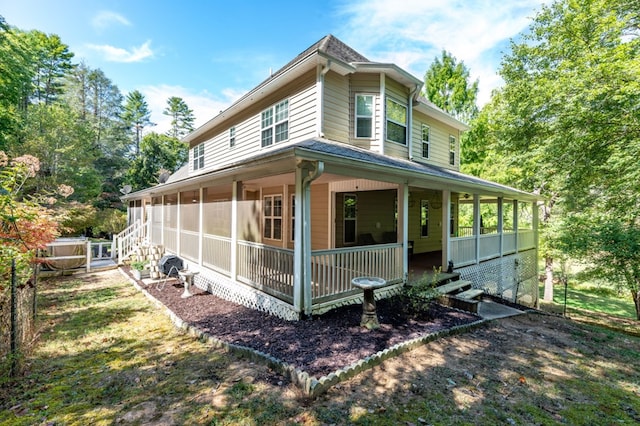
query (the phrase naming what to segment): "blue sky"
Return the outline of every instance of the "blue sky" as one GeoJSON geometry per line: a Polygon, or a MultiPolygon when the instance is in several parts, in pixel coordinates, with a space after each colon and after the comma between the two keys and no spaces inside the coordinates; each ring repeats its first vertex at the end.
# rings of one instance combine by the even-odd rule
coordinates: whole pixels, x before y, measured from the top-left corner
{"type": "Polygon", "coordinates": [[[220,1],[98,0],[0,0],[0,13],[10,25],[26,30],[37,29],[49,34],[58,34],[76,55],[75,60],[85,62],[89,67],[101,69],[124,94],[136,89],[144,94],[152,111],[152,120],[158,125],[152,129],[161,133],[168,129],[167,118],[161,114],[170,96],[181,96],[194,111],[197,125],[201,125],[259,83],[298,54],[327,34],[333,34],[372,61],[395,63],[420,78],[444,48],[470,68],[473,79],[480,79],[480,104],[488,100],[491,90],[501,83],[496,73],[503,53],[508,50],[509,41],[527,28],[531,18],[546,0],[372,0],[220,1]]]}

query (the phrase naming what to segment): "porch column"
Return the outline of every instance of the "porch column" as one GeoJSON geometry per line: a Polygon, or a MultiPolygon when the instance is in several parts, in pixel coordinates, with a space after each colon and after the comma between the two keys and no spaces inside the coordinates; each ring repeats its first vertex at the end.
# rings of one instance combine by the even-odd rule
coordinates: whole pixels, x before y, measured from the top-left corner
{"type": "Polygon", "coordinates": [[[178,189],[177,193],[176,210],[176,253],[179,257],[181,254],[181,237],[180,239],[181,231],[181,204],[182,200],[180,191],[178,189]]]}
{"type": "MultiPolygon", "coordinates": [[[[533,264],[538,265],[538,247],[539,249],[538,240],[539,236],[538,232],[539,220],[539,210],[537,201],[532,201],[532,223],[534,235],[534,247],[535,245],[534,253],[535,259],[533,264]]],[[[535,303],[534,305],[537,309],[539,306],[539,300],[538,291],[534,292],[535,296],[535,303]]],[[[551,299],[553,299],[552,294],[550,295],[545,294],[545,301],[548,295],[551,299]]]]}
{"type": "Polygon", "coordinates": [[[515,252],[518,253],[519,251],[519,229],[518,218],[519,214],[518,209],[518,200],[514,200],[513,203],[513,217],[515,245],[515,252]]]}
{"type": "Polygon", "coordinates": [[[498,229],[497,230],[499,237],[499,253],[501,258],[504,252],[504,238],[503,203],[503,197],[498,197],[497,202],[497,213],[498,217],[497,224],[498,229]]]}
{"type": "Polygon", "coordinates": [[[401,209],[398,216],[400,222],[398,225],[398,229],[401,233],[400,237],[403,243],[402,260],[404,281],[407,282],[409,268],[408,249],[408,213],[409,185],[405,181],[399,189],[398,194],[399,198],[398,201],[398,205],[401,209]]]}
{"type": "Polygon", "coordinates": [[[203,244],[204,234],[204,201],[203,199],[204,191],[201,186],[199,189],[199,224],[198,228],[199,232],[198,245],[198,263],[201,267],[203,263],[203,250],[204,242],[203,244]]]}
{"type": "Polygon", "coordinates": [[[448,263],[451,259],[450,250],[450,245],[451,231],[450,227],[451,209],[451,192],[448,190],[442,190],[442,216],[441,218],[442,222],[441,231],[442,233],[441,237],[442,245],[442,261],[441,265],[445,271],[448,267],[448,263]]]}
{"type": "Polygon", "coordinates": [[[230,265],[230,277],[234,282],[237,278],[237,258],[238,236],[238,231],[237,233],[238,225],[238,190],[241,186],[243,182],[233,181],[232,184],[231,218],[231,230],[230,265]]]}
{"type": "Polygon", "coordinates": [[[473,194],[473,228],[475,244],[475,262],[477,265],[480,261],[480,233],[481,229],[480,224],[480,198],[478,194],[473,194]]]}
{"type": "Polygon", "coordinates": [[[296,220],[294,234],[294,277],[293,300],[294,309],[300,313],[311,315],[312,306],[311,275],[311,183],[323,173],[325,163],[321,162],[300,161],[296,168],[295,191],[296,202],[295,207],[295,214],[296,220]]]}
{"type": "Polygon", "coordinates": [[[161,231],[160,240],[163,247],[163,251],[166,248],[164,235],[165,231],[165,197],[164,193],[161,197],[161,228],[160,226],[161,231]]]}

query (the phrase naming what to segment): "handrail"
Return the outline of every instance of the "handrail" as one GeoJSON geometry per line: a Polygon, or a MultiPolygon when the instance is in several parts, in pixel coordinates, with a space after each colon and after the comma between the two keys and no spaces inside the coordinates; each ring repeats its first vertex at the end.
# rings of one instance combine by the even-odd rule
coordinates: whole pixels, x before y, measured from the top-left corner
{"type": "Polygon", "coordinates": [[[118,262],[122,262],[126,258],[132,253],[136,245],[145,235],[146,225],[139,219],[138,219],[115,237],[118,253],[118,262]]]}

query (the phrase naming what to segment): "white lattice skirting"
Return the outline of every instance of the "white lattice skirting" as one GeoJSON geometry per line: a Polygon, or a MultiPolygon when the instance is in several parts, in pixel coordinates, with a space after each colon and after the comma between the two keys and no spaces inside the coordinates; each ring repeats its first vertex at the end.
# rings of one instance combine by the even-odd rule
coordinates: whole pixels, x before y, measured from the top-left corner
{"type": "Polygon", "coordinates": [[[273,297],[259,292],[239,283],[231,281],[229,278],[207,269],[194,277],[194,285],[203,290],[211,293],[218,297],[247,307],[256,310],[268,313],[289,321],[294,321],[299,319],[299,314],[295,311],[291,305],[273,297]]]}
{"type": "Polygon", "coordinates": [[[533,306],[537,305],[538,295],[537,250],[529,250],[455,270],[461,274],[461,278],[472,282],[474,288],[483,289],[485,293],[527,306],[533,306]]]}

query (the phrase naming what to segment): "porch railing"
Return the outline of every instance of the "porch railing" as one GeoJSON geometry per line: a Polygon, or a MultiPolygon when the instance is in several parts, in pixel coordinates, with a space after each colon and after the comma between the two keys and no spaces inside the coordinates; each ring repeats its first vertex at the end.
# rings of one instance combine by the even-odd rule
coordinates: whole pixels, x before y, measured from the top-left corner
{"type": "Polygon", "coordinates": [[[138,219],[120,233],[116,235],[114,239],[116,243],[118,251],[118,261],[121,262],[128,257],[129,257],[137,245],[141,243],[145,236],[145,232],[146,228],[141,220],[138,219]]]}
{"type": "Polygon", "coordinates": [[[231,239],[229,238],[208,234],[204,234],[203,241],[203,256],[202,260],[204,265],[227,275],[231,273],[231,239]]]}
{"type": "Polygon", "coordinates": [[[389,283],[402,281],[403,277],[402,254],[402,244],[386,244],[379,245],[312,251],[312,298],[315,299],[338,295],[353,290],[351,283],[352,279],[359,276],[370,276],[383,278],[389,283]]]}
{"type": "Polygon", "coordinates": [[[192,231],[181,230],[179,235],[180,241],[180,254],[186,258],[193,261],[198,261],[199,251],[199,233],[192,231]]]}
{"type": "Polygon", "coordinates": [[[516,240],[517,242],[517,250],[527,250],[535,247],[535,235],[533,230],[519,230],[517,234],[513,232],[509,232],[502,234],[502,253],[500,246],[500,234],[491,234],[479,235],[477,240],[479,243],[479,258],[476,258],[477,254],[476,249],[476,236],[471,236],[451,238],[450,251],[451,259],[456,267],[461,267],[470,265],[478,262],[496,258],[508,254],[516,253],[516,240]]]}
{"type": "Polygon", "coordinates": [[[293,250],[278,248],[261,244],[245,241],[238,241],[238,261],[237,278],[241,281],[289,302],[293,301],[294,271],[294,254],[293,250]]]}

